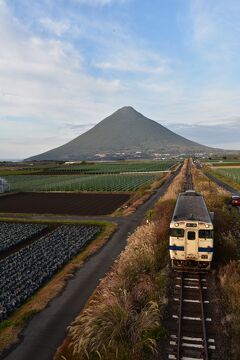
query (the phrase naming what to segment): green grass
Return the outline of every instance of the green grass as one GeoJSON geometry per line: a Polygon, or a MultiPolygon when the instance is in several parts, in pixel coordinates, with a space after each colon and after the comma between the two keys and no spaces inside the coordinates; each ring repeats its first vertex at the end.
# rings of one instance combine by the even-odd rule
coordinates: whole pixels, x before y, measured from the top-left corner
{"type": "Polygon", "coordinates": [[[124,175],[97,175],[93,176],[63,175],[30,175],[6,176],[5,178],[10,184],[12,192],[21,191],[88,191],[111,192],[130,192],[138,190],[140,187],[147,186],[158,178],[159,178],[159,175],[147,174],[128,174],[124,175]]]}
{"type": "Polygon", "coordinates": [[[227,168],[219,169],[215,169],[214,171],[229,178],[238,184],[240,184],[240,167],[238,168],[231,168],[225,169],[227,168]]]}
{"type": "Polygon", "coordinates": [[[0,324],[0,330],[3,329],[4,329],[12,325],[12,321],[10,320],[3,320],[0,324]]]}

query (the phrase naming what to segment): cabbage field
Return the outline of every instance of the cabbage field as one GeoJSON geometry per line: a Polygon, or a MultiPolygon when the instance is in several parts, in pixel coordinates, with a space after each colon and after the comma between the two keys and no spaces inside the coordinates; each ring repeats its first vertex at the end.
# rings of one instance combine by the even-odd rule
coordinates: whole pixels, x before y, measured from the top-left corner
{"type": "Polygon", "coordinates": [[[130,162],[126,163],[122,162],[114,163],[108,162],[110,163],[93,163],[65,165],[57,167],[50,168],[46,171],[49,173],[64,174],[74,173],[85,174],[118,174],[130,172],[146,172],[165,171],[169,170],[172,166],[176,164],[176,161],[147,161],[143,162],[136,162],[138,163],[130,162]]]}
{"type": "Polygon", "coordinates": [[[11,187],[11,191],[77,191],[122,192],[130,192],[138,190],[141,187],[146,186],[162,176],[159,174],[131,174],[119,175],[95,175],[93,176],[81,175],[21,175],[5,176],[11,187]]]}
{"type": "Polygon", "coordinates": [[[0,253],[12,247],[17,244],[25,241],[29,239],[34,236],[41,234],[44,230],[48,228],[49,227],[45,224],[24,224],[0,222],[0,253]]]}
{"type": "Polygon", "coordinates": [[[240,167],[238,168],[230,168],[231,167],[227,168],[215,169],[213,170],[216,171],[218,173],[228,177],[235,182],[239,184],[240,184],[240,167]]]}
{"type": "MultiPolygon", "coordinates": [[[[62,225],[53,231],[41,237],[31,244],[26,246],[18,251],[13,253],[0,261],[0,286],[1,290],[0,297],[0,322],[8,317],[7,316],[18,308],[58,271],[77,254],[85,245],[96,237],[102,229],[98,226],[62,225]]],[[[17,227],[21,228],[21,224],[9,224],[13,227],[10,241],[15,242],[17,238],[17,227]]]]}

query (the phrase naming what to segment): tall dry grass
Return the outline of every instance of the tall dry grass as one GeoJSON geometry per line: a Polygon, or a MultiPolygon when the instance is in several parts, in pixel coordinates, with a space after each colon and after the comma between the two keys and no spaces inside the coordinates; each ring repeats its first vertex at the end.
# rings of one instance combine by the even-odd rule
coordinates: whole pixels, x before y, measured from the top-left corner
{"type": "Polygon", "coordinates": [[[170,200],[170,201],[175,200],[180,192],[183,191],[186,177],[186,174],[188,166],[188,162],[192,160],[189,159],[186,159],[179,173],[175,178],[174,180],[170,185],[167,191],[160,200],[160,202],[170,200]]]}
{"type": "Polygon", "coordinates": [[[215,250],[215,255],[214,253],[215,262],[220,266],[225,264],[232,260],[236,260],[238,256],[238,250],[237,239],[239,238],[240,220],[238,212],[233,209],[230,212],[228,204],[230,197],[230,193],[220,187],[195,167],[193,167],[192,172],[195,189],[204,196],[208,209],[214,213],[215,250]]]}
{"type": "Polygon", "coordinates": [[[228,332],[230,344],[230,352],[229,357],[233,360],[239,360],[240,356],[240,346],[239,342],[240,336],[240,249],[240,219],[239,212],[235,209],[230,210],[227,205],[229,201],[230,194],[208,179],[201,171],[194,169],[193,172],[194,181],[196,189],[204,195],[209,210],[215,212],[214,221],[214,242],[215,252],[214,256],[217,269],[216,276],[219,281],[222,304],[226,314],[224,323],[228,332]]]}
{"type": "Polygon", "coordinates": [[[239,343],[240,335],[240,261],[231,261],[230,263],[221,268],[219,273],[220,283],[222,288],[223,298],[228,312],[226,317],[229,335],[231,352],[230,358],[233,360],[239,360],[240,356],[240,341],[239,343]]]}
{"type": "Polygon", "coordinates": [[[127,246],[112,270],[102,282],[99,288],[85,310],[70,327],[69,334],[71,339],[68,351],[71,353],[69,359],[136,359],[148,359],[157,349],[157,341],[163,330],[161,326],[161,309],[166,302],[165,291],[159,291],[159,284],[163,287],[166,283],[167,279],[163,269],[166,264],[166,251],[160,251],[167,246],[159,240],[156,224],[140,226],[133,235],[129,238],[127,246]]]}
{"type": "Polygon", "coordinates": [[[55,359],[80,360],[91,359],[116,360],[142,360],[154,358],[159,349],[159,341],[166,333],[161,321],[167,300],[166,294],[168,279],[168,271],[166,267],[168,260],[168,229],[178,192],[182,191],[186,169],[185,163],[181,171],[167,191],[166,195],[158,202],[154,210],[154,221],[147,225],[142,225],[130,236],[126,247],[114,265],[111,271],[102,281],[93,297],[84,310],[75,320],[69,328],[69,335],[64,344],[56,355],[55,359]]]}
{"type": "Polygon", "coordinates": [[[194,185],[195,189],[203,195],[208,206],[216,208],[220,206],[221,207],[225,204],[230,197],[230,193],[219,186],[205,175],[204,175],[202,171],[193,166],[192,169],[192,173],[194,185]]]}

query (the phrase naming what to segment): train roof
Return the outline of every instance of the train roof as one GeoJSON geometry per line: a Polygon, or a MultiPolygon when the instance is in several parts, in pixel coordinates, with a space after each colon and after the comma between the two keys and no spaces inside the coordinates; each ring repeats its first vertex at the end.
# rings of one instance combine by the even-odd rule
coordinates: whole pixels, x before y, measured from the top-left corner
{"type": "Polygon", "coordinates": [[[203,221],[201,222],[212,223],[211,218],[208,210],[205,203],[204,199],[202,195],[192,190],[190,190],[179,194],[173,215],[172,221],[188,220],[203,221]]]}

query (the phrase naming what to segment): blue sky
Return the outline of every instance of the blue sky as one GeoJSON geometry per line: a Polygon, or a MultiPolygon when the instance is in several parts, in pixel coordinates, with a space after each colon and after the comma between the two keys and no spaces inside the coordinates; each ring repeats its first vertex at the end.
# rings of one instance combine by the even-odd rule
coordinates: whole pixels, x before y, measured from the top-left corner
{"type": "Polygon", "coordinates": [[[207,145],[232,149],[240,149],[240,30],[239,22],[240,14],[240,2],[236,0],[70,0],[41,0],[34,2],[27,0],[0,0],[0,23],[1,27],[0,50],[0,158],[22,158],[42,152],[62,144],[77,136],[122,106],[130,105],[148,117],[157,121],[184,136],[207,145]]]}

